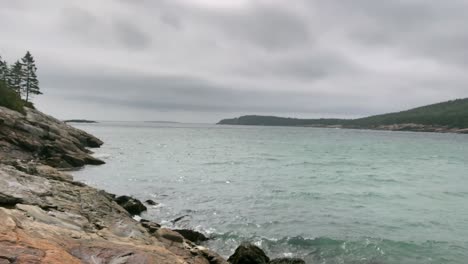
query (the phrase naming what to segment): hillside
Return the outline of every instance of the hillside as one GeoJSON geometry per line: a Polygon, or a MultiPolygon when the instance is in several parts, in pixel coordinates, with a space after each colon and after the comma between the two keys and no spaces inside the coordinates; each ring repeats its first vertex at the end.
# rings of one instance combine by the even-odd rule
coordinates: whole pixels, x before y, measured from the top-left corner
{"type": "Polygon", "coordinates": [[[451,101],[429,105],[401,112],[379,115],[353,120],[351,124],[365,127],[373,126],[399,124],[405,124],[409,123],[426,125],[441,126],[446,126],[450,128],[468,128],[468,98],[464,99],[459,99],[451,101]]]}
{"type": "Polygon", "coordinates": [[[223,119],[217,124],[228,125],[250,125],[273,126],[303,126],[326,127],[358,128],[365,129],[400,130],[439,132],[464,132],[468,127],[468,98],[465,98],[420,107],[401,112],[378,115],[356,119],[307,119],[287,118],[271,116],[265,116],[249,115],[231,119],[223,119]]]}

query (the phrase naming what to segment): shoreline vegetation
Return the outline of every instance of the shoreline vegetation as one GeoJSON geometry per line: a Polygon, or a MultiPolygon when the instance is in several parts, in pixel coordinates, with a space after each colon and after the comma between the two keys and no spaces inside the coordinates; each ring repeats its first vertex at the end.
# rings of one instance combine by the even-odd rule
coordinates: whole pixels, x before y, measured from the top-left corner
{"type": "Polygon", "coordinates": [[[223,119],[216,124],[221,125],[241,125],[264,126],[286,126],[309,127],[334,128],[355,129],[363,129],[397,131],[427,132],[450,133],[457,133],[468,134],[468,98],[465,98],[416,108],[401,112],[379,115],[356,119],[304,119],[270,116],[248,115],[230,119],[223,119]]]}
{"type": "Polygon", "coordinates": [[[0,224],[0,263],[117,263],[200,264],[234,264],[251,263],[256,264],[281,263],[305,264],[302,259],[288,258],[270,260],[261,249],[254,245],[246,243],[241,244],[228,260],[203,246],[203,241],[209,239],[204,234],[188,229],[168,229],[153,221],[134,217],[145,211],[157,202],[148,200],[144,203],[130,196],[118,196],[73,180],[66,170],[82,167],[86,165],[102,165],[103,161],[93,157],[90,148],[98,148],[104,143],[95,137],[34,109],[26,107],[20,112],[0,106],[0,224]]]}
{"type": "Polygon", "coordinates": [[[0,105],[25,114],[24,107],[34,108],[31,99],[36,95],[41,95],[43,94],[39,86],[39,81],[36,73],[37,69],[34,58],[28,50],[25,55],[21,60],[17,60],[13,65],[9,66],[7,62],[3,60],[0,55],[0,105]]]}

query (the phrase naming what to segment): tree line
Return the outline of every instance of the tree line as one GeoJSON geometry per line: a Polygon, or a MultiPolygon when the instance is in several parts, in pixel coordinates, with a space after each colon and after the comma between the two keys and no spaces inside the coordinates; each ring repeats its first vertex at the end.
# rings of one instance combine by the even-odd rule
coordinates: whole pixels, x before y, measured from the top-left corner
{"type": "Polygon", "coordinates": [[[348,128],[361,128],[370,129],[385,125],[404,124],[416,124],[432,126],[441,126],[451,128],[457,128],[461,129],[468,128],[468,98],[464,98],[425,106],[399,112],[373,116],[356,119],[307,119],[287,118],[271,116],[258,116],[254,115],[242,116],[238,118],[228,119],[221,120],[218,124],[237,125],[251,125],[274,126],[340,126],[348,128]]]}
{"type": "Polygon", "coordinates": [[[29,103],[32,97],[36,95],[41,95],[42,93],[40,90],[38,78],[36,73],[37,69],[34,58],[28,50],[27,52],[21,60],[17,60],[14,64],[10,65],[0,57],[0,80],[6,88],[14,92],[16,95],[27,103],[29,103]]]}

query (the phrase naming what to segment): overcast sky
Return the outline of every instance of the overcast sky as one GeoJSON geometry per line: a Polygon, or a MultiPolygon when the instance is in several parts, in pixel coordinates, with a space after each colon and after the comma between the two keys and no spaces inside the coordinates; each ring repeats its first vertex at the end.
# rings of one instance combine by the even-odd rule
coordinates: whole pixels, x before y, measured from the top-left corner
{"type": "Polygon", "coordinates": [[[75,0],[0,0],[0,54],[11,63],[29,50],[36,58],[41,87],[45,95],[34,99],[39,109],[58,118],[84,118],[100,120],[168,120],[188,122],[215,122],[222,118],[250,114],[275,115],[301,117],[357,117],[405,109],[416,106],[468,96],[468,1],[462,0],[352,0],[75,0]]]}

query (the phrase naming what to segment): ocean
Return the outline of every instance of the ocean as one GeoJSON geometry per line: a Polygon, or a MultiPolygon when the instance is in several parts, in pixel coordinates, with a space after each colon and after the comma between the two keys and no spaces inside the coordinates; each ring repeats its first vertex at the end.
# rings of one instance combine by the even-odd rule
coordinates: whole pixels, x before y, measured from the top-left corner
{"type": "Polygon", "coordinates": [[[101,166],[89,166],[74,173],[75,179],[119,195],[127,194],[143,200],[151,199],[161,204],[150,207],[141,217],[172,227],[192,228],[214,237],[205,245],[225,256],[229,256],[242,241],[249,241],[261,247],[271,257],[299,257],[311,264],[365,263],[380,264],[426,264],[431,263],[468,264],[468,135],[290,127],[221,126],[198,124],[166,124],[135,122],[103,122],[95,124],[73,124],[101,139],[106,143],[94,153],[107,163],[101,166]],[[185,216],[174,224],[170,221],[185,216]]]}

